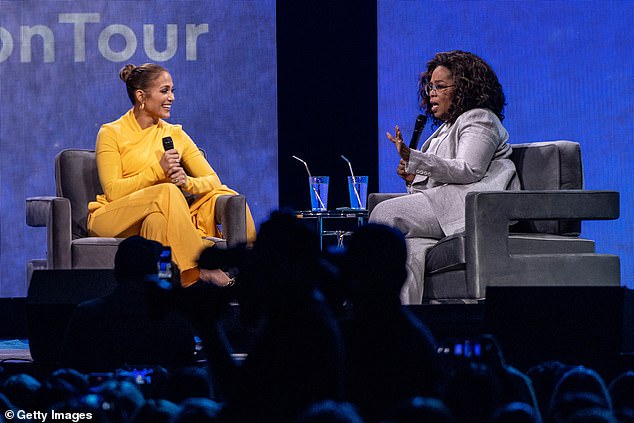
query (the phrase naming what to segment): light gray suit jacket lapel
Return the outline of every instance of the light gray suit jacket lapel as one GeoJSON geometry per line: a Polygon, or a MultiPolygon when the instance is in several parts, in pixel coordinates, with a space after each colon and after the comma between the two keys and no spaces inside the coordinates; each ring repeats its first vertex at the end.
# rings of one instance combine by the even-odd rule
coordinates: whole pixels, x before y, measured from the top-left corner
{"type": "Polygon", "coordinates": [[[508,134],[495,114],[487,109],[472,109],[462,114],[435,145],[433,153],[429,151],[432,139],[440,133],[441,127],[423,144],[421,151],[412,150],[406,171],[418,174],[409,192],[419,192],[428,197],[444,233],[448,235],[464,230],[464,221],[465,199],[468,192],[513,189],[520,189],[513,162],[509,159],[512,147],[507,143],[508,134]]]}

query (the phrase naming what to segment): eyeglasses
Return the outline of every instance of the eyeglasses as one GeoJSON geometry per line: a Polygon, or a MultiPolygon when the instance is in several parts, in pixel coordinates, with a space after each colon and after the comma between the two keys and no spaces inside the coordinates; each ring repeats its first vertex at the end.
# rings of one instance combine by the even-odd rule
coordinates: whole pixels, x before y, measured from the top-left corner
{"type": "Polygon", "coordinates": [[[436,93],[451,87],[453,87],[456,85],[448,85],[436,84],[428,83],[424,85],[424,90],[425,94],[429,96],[431,93],[431,91],[436,91],[436,93]]]}

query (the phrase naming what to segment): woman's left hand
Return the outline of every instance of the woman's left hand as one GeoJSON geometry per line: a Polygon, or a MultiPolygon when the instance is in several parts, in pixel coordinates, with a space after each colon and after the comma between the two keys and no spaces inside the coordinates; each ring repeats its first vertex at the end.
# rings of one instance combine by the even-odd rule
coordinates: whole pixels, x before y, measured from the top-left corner
{"type": "Polygon", "coordinates": [[[179,187],[184,187],[187,182],[187,175],[182,167],[178,166],[174,166],[169,170],[169,174],[168,176],[171,182],[179,187]]]}
{"type": "Polygon", "coordinates": [[[388,131],[386,134],[388,139],[394,143],[397,149],[397,151],[400,157],[407,162],[410,156],[410,150],[408,146],[404,143],[400,129],[397,124],[395,127],[395,136],[392,136],[388,131]]]}
{"type": "Polygon", "coordinates": [[[397,168],[397,175],[401,177],[407,184],[412,184],[416,175],[415,174],[407,173],[406,171],[406,167],[407,163],[405,160],[401,159],[397,168]]]}

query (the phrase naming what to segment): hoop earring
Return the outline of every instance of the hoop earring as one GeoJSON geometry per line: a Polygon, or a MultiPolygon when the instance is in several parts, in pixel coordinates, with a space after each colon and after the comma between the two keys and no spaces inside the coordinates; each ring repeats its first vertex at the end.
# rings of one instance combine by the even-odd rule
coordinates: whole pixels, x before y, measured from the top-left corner
{"type": "Polygon", "coordinates": [[[143,103],[142,103],[139,108],[140,110],[144,110],[144,108],[145,104],[143,103]]]}

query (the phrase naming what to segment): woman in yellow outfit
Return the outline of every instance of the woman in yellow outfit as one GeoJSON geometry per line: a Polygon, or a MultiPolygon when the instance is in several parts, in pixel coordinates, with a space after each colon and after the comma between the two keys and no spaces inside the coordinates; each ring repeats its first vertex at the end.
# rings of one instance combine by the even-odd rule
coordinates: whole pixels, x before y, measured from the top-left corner
{"type": "MultiPolygon", "coordinates": [[[[214,204],[219,195],[237,193],[224,185],[193,141],[180,126],[167,123],[174,100],[174,87],[171,76],[165,68],[155,64],[146,64],[139,66],[128,64],[120,72],[120,77],[125,83],[133,108],[117,120],[103,125],[98,134],[96,144],[96,157],[99,176],[104,193],[89,204],[88,229],[92,236],[115,237],[126,237],[137,234],[171,247],[173,260],[181,269],[181,283],[185,288],[200,280],[219,286],[227,286],[233,281],[220,269],[207,270],[197,268],[197,259],[204,248],[214,244],[204,236],[220,236],[214,217],[214,204]],[[171,137],[175,148],[164,151],[163,137],[171,137]],[[198,195],[198,199],[190,206],[182,192],[198,195]]],[[[255,227],[249,210],[247,209],[247,238],[250,243],[255,239],[255,227]]]]}

